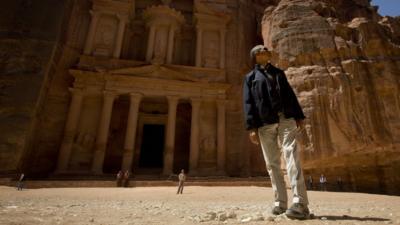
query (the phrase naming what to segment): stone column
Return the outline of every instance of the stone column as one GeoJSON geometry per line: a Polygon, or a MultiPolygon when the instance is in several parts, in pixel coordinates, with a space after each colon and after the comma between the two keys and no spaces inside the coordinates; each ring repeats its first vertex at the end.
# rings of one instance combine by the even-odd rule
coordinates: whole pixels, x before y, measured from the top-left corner
{"type": "Polygon", "coordinates": [[[91,15],[92,16],[88,34],[87,35],[85,44],[84,53],[86,55],[91,55],[92,53],[93,47],[93,43],[94,37],[97,27],[97,26],[100,16],[99,12],[90,11],[91,15]]]}
{"type": "Polygon", "coordinates": [[[126,16],[122,16],[118,15],[119,20],[119,24],[118,28],[116,41],[114,50],[113,55],[114,58],[120,58],[122,45],[123,41],[124,34],[127,21],[128,20],[126,16]]]}
{"type": "Polygon", "coordinates": [[[201,104],[201,99],[197,98],[192,98],[194,99],[191,99],[192,110],[191,127],[190,148],[189,169],[189,173],[192,174],[196,174],[197,172],[198,163],[199,151],[199,116],[201,104]]]}
{"type": "Polygon", "coordinates": [[[197,33],[196,50],[196,67],[200,67],[202,66],[201,63],[202,59],[201,61],[202,55],[202,36],[203,32],[201,28],[198,27],[197,29],[197,33]]]}
{"type": "Polygon", "coordinates": [[[136,93],[131,93],[130,96],[130,104],[127,124],[125,140],[124,149],[123,161],[122,162],[122,168],[121,166],[122,171],[129,170],[130,172],[132,168],[132,164],[134,153],[135,142],[137,126],[140,102],[143,95],[136,93]]]}
{"type": "Polygon", "coordinates": [[[155,27],[153,26],[151,26],[149,31],[149,35],[147,47],[146,60],[146,61],[150,62],[151,61],[154,49],[155,33],[155,27]]]}
{"type": "Polygon", "coordinates": [[[220,69],[224,69],[225,67],[225,42],[226,30],[222,29],[224,30],[220,30],[220,69]]]}
{"type": "Polygon", "coordinates": [[[226,136],[225,132],[226,120],[226,101],[224,100],[218,100],[216,101],[217,105],[217,121],[218,119],[217,126],[217,171],[220,173],[225,173],[226,157],[226,153],[225,140],[226,136]]]}
{"type": "Polygon", "coordinates": [[[103,166],[106,148],[110,123],[112,111],[114,100],[118,94],[111,91],[104,91],[104,97],[102,110],[100,119],[97,132],[96,143],[94,155],[92,165],[92,172],[96,174],[101,174],[103,166]]]}
{"type": "Polygon", "coordinates": [[[167,57],[167,64],[171,64],[172,62],[173,53],[174,41],[175,29],[172,25],[169,30],[168,42],[167,57]]]}
{"type": "Polygon", "coordinates": [[[179,99],[179,97],[175,96],[169,96],[167,97],[168,101],[168,117],[166,133],[165,145],[164,156],[164,163],[163,174],[166,175],[170,175],[173,171],[174,148],[175,140],[176,119],[177,107],[179,99]]]}
{"type": "Polygon", "coordinates": [[[58,160],[56,172],[57,173],[65,172],[68,168],[72,147],[78,124],[81,111],[84,94],[82,90],[78,89],[71,88],[69,89],[72,94],[72,98],[70,104],[65,127],[64,131],[64,135],[58,156],[58,160]]]}

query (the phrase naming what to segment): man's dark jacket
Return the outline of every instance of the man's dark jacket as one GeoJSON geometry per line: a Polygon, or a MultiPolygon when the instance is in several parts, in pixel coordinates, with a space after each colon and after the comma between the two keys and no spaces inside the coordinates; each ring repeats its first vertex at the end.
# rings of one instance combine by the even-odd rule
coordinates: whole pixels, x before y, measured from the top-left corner
{"type": "MultiPolygon", "coordinates": [[[[264,74],[260,66],[256,65],[254,69],[246,75],[243,85],[243,96],[244,112],[247,130],[258,128],[266,124],[272,124],[280,122],[277,110],[272,109],[272,102],[277,100],[271,98],[271,83],[264,74]]],[[[276,77],[282,108],[285,118],[304,119],[305,117],[301,107],[293,90],[288,82],[286,77],[283,71],[269,64],[264,71],[276,77]]]]}

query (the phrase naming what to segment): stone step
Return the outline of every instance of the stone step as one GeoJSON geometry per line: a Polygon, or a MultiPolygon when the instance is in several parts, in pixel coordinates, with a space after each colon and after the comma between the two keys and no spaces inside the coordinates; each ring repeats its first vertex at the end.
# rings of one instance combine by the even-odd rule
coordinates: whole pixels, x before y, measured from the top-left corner
{"type": "MultiPolygon", "coordinates": [[[[116,187],[116,182],[113,180],[28,180],[24,183],[26,188],[58,188],[81,187],[116,187]]],[[[230,179],[208,180],[203,178],[203,180],[189,180],[185,182],[185,186],[249,186],[270,187],[271,185],[270,180],[267,178],[256,180],[257,179],[250,180],[252,179],[236,179],[228,180],[230,179]]],[[[129,180],[129,187],[145,187],[168,186],[176,186],[178,181],[166,180],[129,180]]],[[[0,185],[7,186],[15,186],[17,182],[14,180],[0,180],[0,185]]]]}

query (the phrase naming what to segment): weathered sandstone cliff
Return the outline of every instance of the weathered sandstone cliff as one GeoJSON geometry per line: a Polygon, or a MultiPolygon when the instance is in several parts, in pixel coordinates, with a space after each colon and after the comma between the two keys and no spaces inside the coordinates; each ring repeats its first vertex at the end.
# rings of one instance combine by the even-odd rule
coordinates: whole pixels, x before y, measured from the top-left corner
{"type": "Polygon", "coordinates": [[[328,176],[331,183],[335,183],[337,177],[341,176],[356,190],[398,193],[397,187],[400,183],[399,151],[400,129],[400,94],[399,89],[400,67],[400,19],[380,16],[368,0],[340,0],[336,1],[314,0],[283,0],[265,9],[262,24],[264,43],[274,51],[277,64],[286,70],[286,74],[297,93],[305,112],[307,119],[306,129],[301,136],[305,173],[316,178],[322,173],[328,176]]]}

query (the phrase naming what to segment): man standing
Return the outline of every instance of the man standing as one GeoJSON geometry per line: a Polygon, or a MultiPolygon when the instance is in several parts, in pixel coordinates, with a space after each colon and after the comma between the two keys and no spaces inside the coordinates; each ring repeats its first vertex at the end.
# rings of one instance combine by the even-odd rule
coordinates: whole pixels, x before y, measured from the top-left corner
{"type": "Polygon", "coordinates": [[[123,177],[123,187],[129,187],[129,180],[130,174],[128,170],[126,170],[123,177]]]}
{"type": "Polygon", "coordinates": [[[313,179],[311,175],[308,176],[308,182],[307,180],[308,184],[308,190],[312,190],[313,188],[313,179]]]}
{"type": "Polygon", "coordinates": [[[123,172],[121,170],[117,173],[116,180],[117,187],[121,187],[122,185],[123,176],[123,172]]]}
{"type": "Polygon", "coordinates": [[[184,169],[182,169],[180,174],[178,176],[179,180],[179,184],[177,194],[182,194],[184,186],[184,183],[186,179],[186,175],[185,174],[184,169]]]}
{"type": "Polygon", "coordinates": [[[23,174],[22,172],[21,174],[18,181],[17,186],[17,190],[21,190],[21,192],[24,186],[25,176],[24,172],[23,174]]]}
{"type": "Polygon", "coordinates": [[[339,191],[343,191],[343,182],[341,176],[340,176],[338,177],[337,178],[337,190],[339,191]]]}
{"type": "Polygon", "coordinates": [[[265,46],[261,45],[257,45],[251,50],[250,55],[255,64],[255,68],[246,75],[243,86],[243,98],[246,127],[250,132],[249,137],[252,143],[259,145],[260,141],[269,176],[270,175],[275,198],[275,203],[272,212],[274,215],[285,214],[290,218],[297,219],[305,219],[309,216],[308,199],[303,175],[297,150],[295,137],[298,131],[304,127],[303,120],[305,117],[295,94],[287,80],[286,76],[282,70],[275,67],[270,64],[271,54],[265,46]],[[282,149],[286,162],[288,175],[293,195],[293,204],[287,210],[288,200],[284,178],[281,169],[281,152],[277,144],[278,137],[282,144],[282,149]]]}
{"type": "Polygon", "coordinates": [[[325,191],[327,190],[326,186],[327,180],[326,178],[322,173],[319,180],[320,182],[320,189],[321,191],[325,191]]]}

